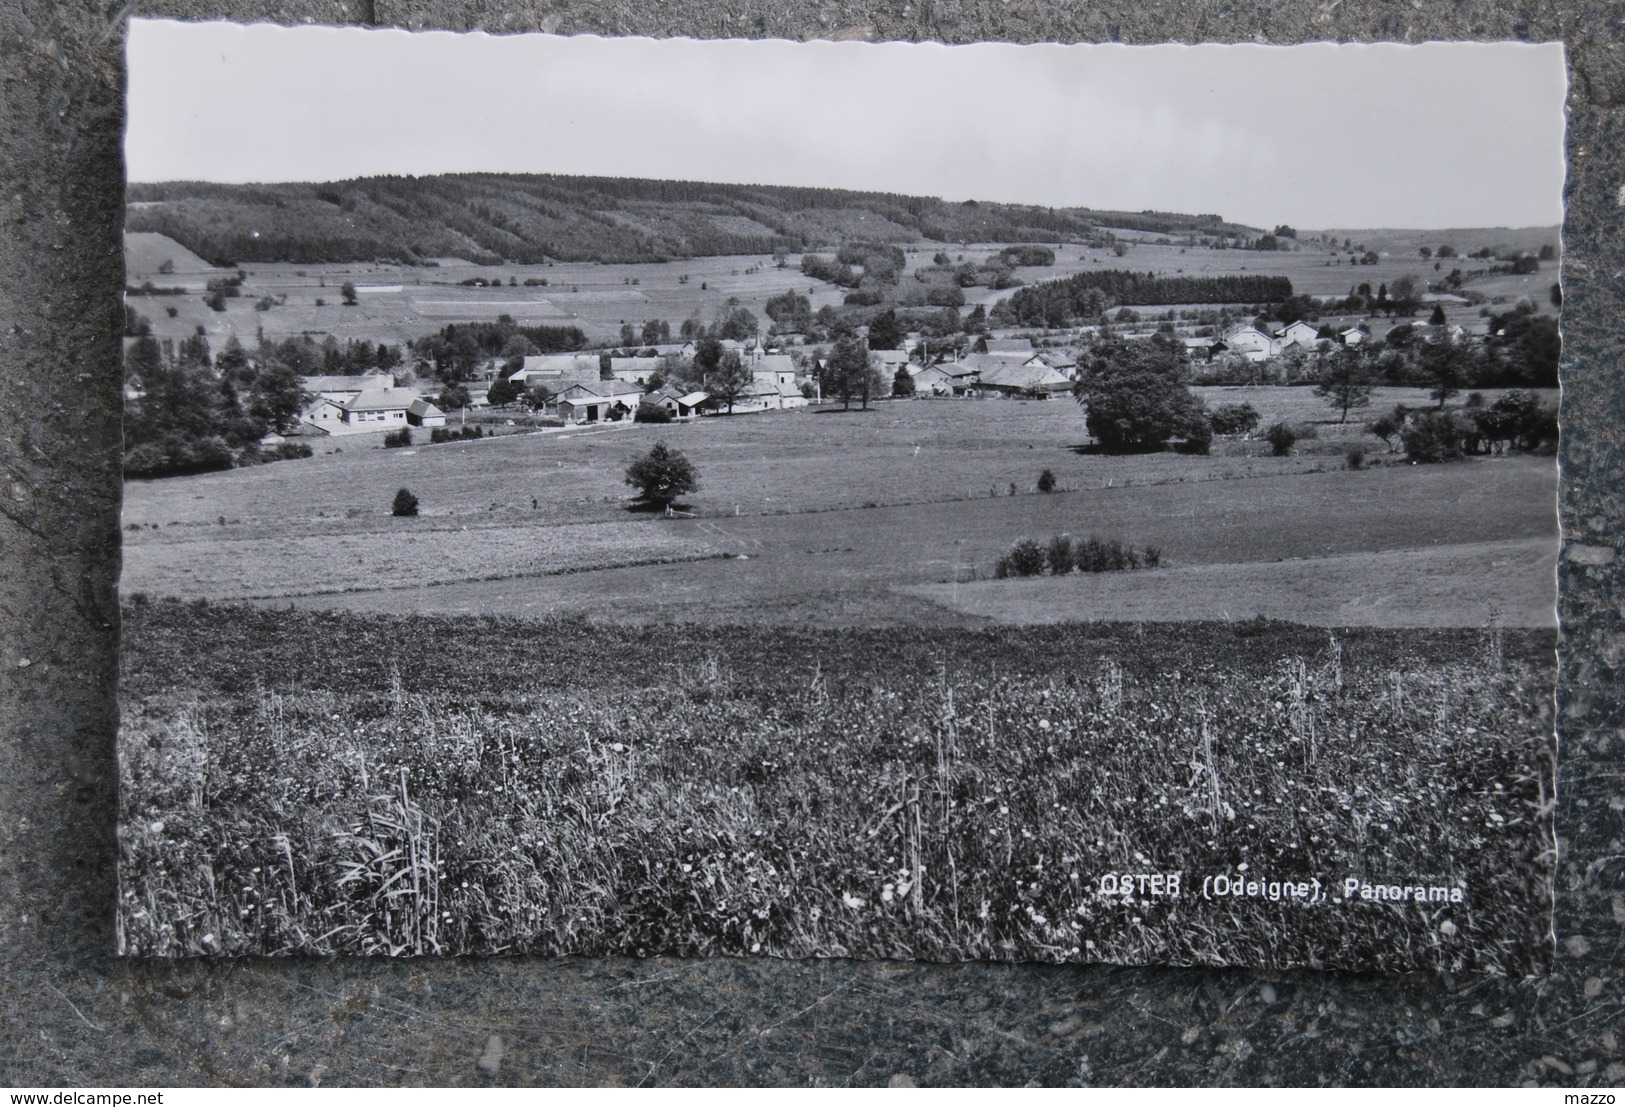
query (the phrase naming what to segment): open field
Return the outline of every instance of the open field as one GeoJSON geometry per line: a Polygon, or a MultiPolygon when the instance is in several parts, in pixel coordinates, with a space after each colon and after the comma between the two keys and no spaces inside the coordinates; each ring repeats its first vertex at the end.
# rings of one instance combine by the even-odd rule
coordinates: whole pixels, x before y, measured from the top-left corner
{"type": "Polygon", "coordinates": [[[364,617],[159,602],[129,605],[125,625],[118,934],[123,952],[144,955],[330,953],[762,954],[902,958],[1160,962],[1530,974],[1548,963],[1551,684],[1555,643],[1550,632],[1319,631],[1277,623],[1080,626],[979,631],[596,627],[579,621],[364,617]],[[1347,882],[1393,888],[1394,900],[1363,899],[1347,882]]]}
{"type": "Polygon", "coordinates": [[[962,613],[1002,624],[1038,624],[1083,621],[1232,621],[1239,617],[1262,617],[1330,627],[1555,626],[1557,547],[1549,537],[1295,558],[1286,561],[1201,564],[1142,572],[999,580],[967,587],[942,583],[902,587],[904,591],[962,613]]]}
{"type": "MultiPolygon", "coordinates": [[[[587,613],[601,619],[892,624],[921,620],[983,621],[986,610],[914,586],[949,584],[955,596],[989,588],[992,565],[1017,536],[1094,535],[1161,547],[1170,569],[1249,565],[1247,579],[1275,598],[1228,614],[1291,616],[1288,560],[1528,540],[1555,541],[1555,467],[1547,459],[1507,457],[1447,466],[1384,465],[1364,471],[1344,471],[1342,452],[1363,433],[1357,425],[1327,426],[1314,454],[1275,459],[1261,443],[1233,442],[1214,458],[1166,454],[1108,457],[1077,452],[1080,413],[1070,402],[917,401],[851,414],[783,413],[660,427],[626,425],[389,451],[351,437],[332,454],[267,466],[127,486],[124,591],[193,598],[282,600],[376,611],[587,613]],[[662,438],[684,451],[700,469],[703,488],[687,502],[696,517],[669,520],[631,514],[621,474],[627,459],[662,438]],[[422,516],[401,520],[387,514],[393,492],[404,485],[420,496],[422,516]],[[1037,495],[1032,486],[1043,468],[1054,470],[1060,491],[1037,495]]],[[[1506,571],[1487,548],[1407,571],[1404,558],[1368,562],[1359,584],[1347,571],[1325,577],[1344,584],[1297,613],[1303,618],[1411,578],[1465,597],[1455,615],[1435,602],[1409,614],[1428,625],[1482,625],[1489,602],[1516,625],[1549,625],[1553,584],[1545,570],[1506,571]]],[[[1251,401],[1270,418],[1303,418],[1325,408],[1305,389],[1210,389],[1210,402],[1251,401]]],[[[1090,588],[1151,590],[1168,619],[1187,609],[1190,595],[1213,595],[1202,577],[1164,573],[1162,589],[1119,574],[1090,588]]],[[[1374,457],[1386,461],[1380,441],[1368,440],[1374,457]]]]}
{"type": "MultiPolygon", "coordinates": [[[[765,301],[787,290],[809,295],[813,309],[841,302],[846,290],[808,278],[799,272],[800,255],[791,255],[781,270],[768,255],[705,257],[655,264],[564,262],[535,265],[478,265],[449,257],[433,268],[367,263],[321,264],[255,263],[247,266],[242,296],[228,301],[226,312],[214,312],[201,300],[204,281],[217,272],[163,235],[145,233],[126,246],[127,284],[188,287],[186,296],[131,296],[130,305],[149,318],[158,337],[187,337],[201,324],[216,347],[233,334],[249,344],[261,327],[272,340],[303,333],[398,343],[439,329],[448,322],[487,319],[506,313],[522,324],[580,325],[591,341],[614,341],[621,324],[666,319],[674,332],[690,317],[709,323],[728,299],[736,298],[766,324],[765,301]],[[359,305],[344,307],[338,291],[346,280],[358,285],[359,305]],[[459,285],[469,277],[519,282],[497,288],[459,285]],[[286,297],[284,304],[259,312],[254,304],[263,296],[286,297]],[[156,267],[172,255],[177,272],[166,278],[156,267]],[[548,285],[524,287],[525,279],[547,279],[548,285]]],[[[1057,248],[1055,266],[1016,270],[1026,284],[1063,277],[1079,271],[1112,268],[1195,276],[1242,272],[1291,278],[1295,292],[1340,297],[1360,283],[1387,284],[1404,274],[1434,279],[1433,263],[1414,254],[1386,256],[1372,266],[1352,266],[1316,249],[1268,253],[1155,244],[1155,240],[1136,243],[1125,256],[1074,245],[1057,248]]],[[[1557,263],[1547,263],[1537,274],[1484,277],[1469,287],[1509,306],[1525,295],[1547,312],[1549,287],[1557,278],[1557,263]]],[[[926,243],[907,248],[907,273],[928,264],[939,249],[955,260],[980,261],[998,252],[1000,245],[957,246],[926,243]]],[[[1008,297],[1012,290],[965,289],[966,310],[1008,297]]],[[[1467,325],[1479,320],[1477,307],[1447,305],[1449,322],[1467,325]]],[[[1456,259],[1441,270],[1484,268],[1495,263],[1456,259]]]]}
{"type": "MultiPolygon", "coordinates": [[[[310,459],[126,486],[118,940],[132,955],[418,953],[698,954],[1195,963],[1532,973],[1548,963],[1556,464],[1515,455],[1433,466],[1405,465],[1357,426],[1326,426],[1312,453],[1276,459],[1259,442],[1221,441],[1214,456],[1090,454],[1073,402],[916,401],[847,414],[801,411],[664,426],[604,426],[392,451],[357,435],[310,459]],[[988,579],[1013,539],[1063,533],[1162,547],[1165,569],[1020,580],[988,579]],[[685,519],[629,514],[624,464],[663,437],[694,459],[703,482],[685,519]],[[387,505],[402,485],[418,492],[424,515],[396,520],[387,505]],[[1363,438],[1379,467],[1344,469],[1343,450],[1363,438]],[[1032,490],[1047,467],[1061,490],[1032,490]]],[[[1330,418],[1308,389],[1208,389],[1209,402],[1253,402],[1266,419],[1330,418]]]]}

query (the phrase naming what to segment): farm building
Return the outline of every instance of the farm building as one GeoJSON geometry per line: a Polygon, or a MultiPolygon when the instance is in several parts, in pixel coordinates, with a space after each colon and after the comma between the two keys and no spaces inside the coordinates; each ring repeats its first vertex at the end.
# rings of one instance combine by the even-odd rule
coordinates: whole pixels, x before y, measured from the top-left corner
{"type": "Polygon", "coordinates": [[[639,398],[639,406],[659,408],[667,412],[674,417],[680,417],[680,395],[674,388],[664,387],[645,394],[639,398]]]}
{"type": "Polygon", "coordinates": [[[685,418],[698,415],[703,407],[709,402],[710,398],[708,394],[702,391],[696,391],[684,395],[677,398],[677,415],[685,418]]]}
{"type": "Polygon", "coordinates": [[[1240,356],[1246,360],[1255,362],[1269,359],[1279,353],[1279,346],[1274,338],[1252,326],[1243,326],[1231,331],[1224,339],[1224,345],[1231,352],[1240,356]]]}
{"type": "Polygon", "coordinates": [[[419,398],[416,393],[408,389],[389,388],[365,391],[345,403],[345,422],[359,430],[377,430],[406,424],[408,410],[419,398]]]}
{"type": "Polygon", "coordinates": [[[555,402],[559,417],[567,423],[587,423],[613,421],[630,415],[640,401],[643,392],[637,386],[614,380],[582,383],[569,388],[557,396],[555,402]]]}
{"type": "Polygon", "coordinates": [[[953,390],[953,377],[940,365],[917,367],[912,373],[916,394],[921,395],[942,396],[951,395],[953,390]]]}
{"type": "Polygon", "coordinates": [[[907,351],[899,349],[871,350],[871,356],[877,360],[882,372],[888,380],[895,375],[897,370],[909,364],[909,355],[907,351]]]}
{"type": "Polygon", "coordinates": [[[668,364],[659,357],[610,357],[610,370],[614,379],[627,383],[646,386],[652,376],[665,370],[668,364]]]}
{"type": "Polygon", "coordinates": [[[1031,340],[1026,338],[990,338],[985,339],[985,353],[990,356],[1001,357],[1019,357],[1025,359],[1031,357],[1035,351],[1031,340]]]}
{"type": "Polygon", "coordinates": [[[341,404],[364,392],[395,387],[393,378],[389,373],[375,372],[357,376],[327,375],[301,377],[301,386],[306,392],[336,400],[341,404]]]}
{"type": "Polygon", "coordinates": [[[1026,361],[1023,365],[1041,365],[1061,373],[1069,379],[1075,379],[1077,370],[1077,360],[1064,350],[1049,349],[1039,351],[1026,361]]]}
{"type": "Polygon", "coordinates": [[[300,412],[298,417],[301,427],[319,430],[328,433],[342,433],[345,419],[344,401],[334,399],[326,395],[319,395],[300,412]]]}
{"type": "Polygon", "coordinates": [[[1364,325],[1347,328],[1340,332],[1339,337],[1345,346],[1357,346],[1368,340],[1370,336],[1364,325]]]}
{"type": "Polygon", "coordinates": [[[408,410],[415,404],[421,404],[438,414],[438,410],[425,403],[412,390],[399,388],[383,388],[363,391],[342,401],[320,394],[300,413],[300,426],[334,435],[339,435],[395,429],[408,425],[408,410]]]}
{"type": "Polygon", "coordinates": [[[1276,331],[1274,336],[1277,341],[1277,352],[1281,352],[1288,348],[1295,346],[1308,350],[1315,350],[1320,340],[1318,329],[1306,322],[1300,320],[1276,331]]]}
{"type": "Polygon", "coordinates": [[[429,401],[420,397],[413,400],[406,408],[406,419],[410,425],[425,427],[442,427],[446,425],[446,414],[429,401]]]}
{"type": "Polygon", "coordinates": [[[601,378],[598,355],[561,354],[525,356],[523,366],[509,377],[527,388],[540,384],[550,386],[563,382],[595,382],[601,378]]]}
{"type": "Polygon", "coordinates": [[[1002,359],[1004,364],[985,368],[978,374],[977,387],[984,393],[1015,397],[1047,399],[1054,395],[1070,392],[1072,380],[1064,374],[1043,364],[1017,363],[1012,359],[1002,359]]]}
{"type": "Polygon", "coordinates": [[[1214,355],[1227,349],[1221,339],[1211,336],[1185,338],[1183,342],[1187,356],[1191,358],[1211,359],[1214,355]]]}

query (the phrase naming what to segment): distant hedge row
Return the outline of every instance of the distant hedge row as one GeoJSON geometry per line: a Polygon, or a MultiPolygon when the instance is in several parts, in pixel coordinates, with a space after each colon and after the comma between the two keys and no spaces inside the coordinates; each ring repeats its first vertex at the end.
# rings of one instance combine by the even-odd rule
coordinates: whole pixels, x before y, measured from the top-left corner
{"type": "Polygon", "coordinates": [[[1096,316],[1103,299],[1109,307],[1124,304],[1155,305],[1226,303],[1277,303],[1294,295],[1291,282],[1287,277],[1237,274],[1205,277],[1169,276],[1121,270],[1105,270],[1078,273],[1068,277],[1037,283],[1016,291],[1009,305],[1020,326],[1069,325],[1079,318],[1096,316]]]}

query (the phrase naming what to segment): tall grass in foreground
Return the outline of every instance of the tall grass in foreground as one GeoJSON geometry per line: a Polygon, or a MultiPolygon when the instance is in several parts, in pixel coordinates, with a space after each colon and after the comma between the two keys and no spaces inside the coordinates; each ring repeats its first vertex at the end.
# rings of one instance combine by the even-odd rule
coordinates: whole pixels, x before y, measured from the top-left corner
{"type": "Polygon", "coordinates": [[[120,943],[127,953],[744,953],[938,959],[1120,960],[1532,972],[1544,962],[1549,900],[1551,635],[1533,633],[1355,632],[1339,637],[1282,624],[798,634],[742,628],[666,628],[642,637],[578,623],[480,621],[471,633],[448,620],[346,618],[320,662],[306,659],[324,617],[286,615],[281,638],[263,638],[266,613],[162,604],[130,617],[122,742],[120,943]],[[1245,873],[1261,879],[1465,884],[1464,904],[1203,901],[1201,876],[1245,873]],[[1101,894],[1103,873],[1184,872],[1179,899],[1101,894]],[[224,661],[177,684],[164,659],[205,640],[224,661]],[[506,651],[514,661],[484,683],[469,675],[506,651]]]}

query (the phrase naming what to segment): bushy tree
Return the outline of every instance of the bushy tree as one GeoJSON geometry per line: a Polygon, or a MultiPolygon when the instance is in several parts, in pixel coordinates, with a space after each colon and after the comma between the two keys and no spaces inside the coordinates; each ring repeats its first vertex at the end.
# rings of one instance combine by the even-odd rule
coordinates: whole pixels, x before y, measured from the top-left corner
{"type": "Polygon", "coordinates": [[[824,362],[821,379],[824,395],[839,397],[845,409],[849,409],[853,398],[860,399],[865,410],[871,396],[879,394],[886,384],[875,360],[871,358],[865,339],[850,335],[838,341],[824,362]]]}
{"type": "Polygon", "coordinates": [[[754,382],[753,374],[736,350],[728,350],[723,353],[716,368],[707,375],[704,382],[706,388],[714,399],[727,405],[727,410],[731,415],[735,403],[748,391],[754,382]]]}
{"type": "Polygon", "coordinates": [[[1284,422],[1276,422],[1265,431],[1263,437],[1271,445],[1273,454],[1277,456],[1288,456],[1299,437],[1296,427],[1284,422]]]}
{"type": "Polygon", "coordinates": [[[1183,382],[1183,350],[1176,340],[1157,334],[1147,341],[1116,341],[1100,346],[1081,373],[1073,394],[1087,409],[1086,423],[1089,433],[1109,453],[1164,449],[1172,438],[1182,438],[1197,448],[1205,448],[1212,434],[1199,400],[1183,382]]]}
{"type": "Polygon", "coordinates": [[[1221,405],[1209,414],[1209,423],[1214,433],[1221,435],[1236,435],[1249,433],[1257,427],[1260,421],[1260,413],[1249,403],[1221,405]]]}
{"type": "Polygon", "coordinates": [[[904,340],[906,333],[904,326],[899,322],[895,310],[889,308],[872,318],[869,325],[868,342],[870,349],[881,350],[897,349],[904,340]]]}
{"type": "Polygon", "coordinates": [[[625,474],[625,482],[637,490],[639,502],[658,509],[667,508],[680,497],[699,489],[697,472],[691,462],[681,453],[668,447],[664,441],[657,441],[646,454],[630,462],[625,474]]]}
{"type": "Polygon", "coordinates": [[[916,382],[905,366],[900,366],[894,376],[892,386],[892,395],[899,397],[910,397],[916,394],[916,382]]]}
{"type": "Polygon", "coordinates": [[[419,511],[419,500],[409,489],[403,487],[397,491],[392,503],[392,515],[400,517],[409,517],[416,516],[419,511]]]}
{"type": "Polygon", "coordinates": [[[1477,427],[1471,420],[1456,411],[1433,410],[1413,413],[1400,433],[1406,454],[1412,461],[1428,463],[1460,460],[1468,451],[1468,439],[1477,434],[1477,427]]]}
{"type": "Polygon", "coordinates": [[[517,401],[523,393],[523,388],[518,381],[511,379],[499,379],[490,385],[487,394],[488,403],[497,407],[504,407],[517,401]]]}
{"type": "Polygon", "coordinates": [[[1314,392],[1340,413],[1339,423],[1345,423],[1350,410],[1368,406],[1376,384],[1376,376],[1366,359],[1355,350],[1344,348],[1323,359],[1314,392]]]}
{"type": "Polygon", "coordinates": [[[280,435],[313,397],[303,387],[301,377],[278,361],[261,368],[251,387],[250,412],[268,424],[280,435]]]}

